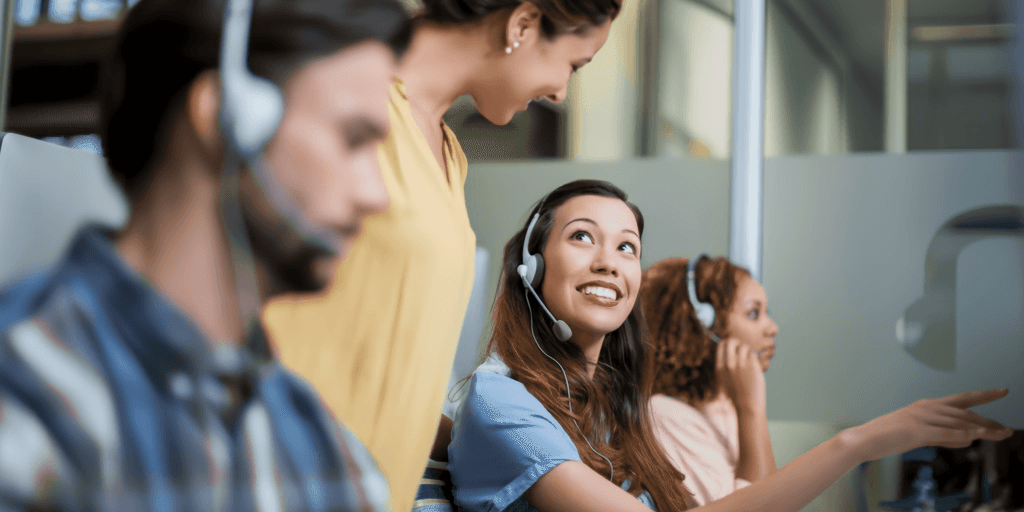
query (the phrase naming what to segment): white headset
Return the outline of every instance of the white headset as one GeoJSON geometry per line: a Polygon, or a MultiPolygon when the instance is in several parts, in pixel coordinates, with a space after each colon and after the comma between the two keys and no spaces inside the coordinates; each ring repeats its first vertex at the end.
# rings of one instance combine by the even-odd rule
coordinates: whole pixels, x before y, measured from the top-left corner
{"type": "Polygon", "coordinates": [[[715,342],[719,342],[722,340],[711,331],[715,318],[715,308],[710,304],[702,302],[697,298],[696,283],[696,266],[698,261],[707,258],[706,253],[699,256],[689,261],[687,271],[687,284],[688,298],[701,325],[708,336],[715,342]]]}
{"type": "MultiPolygon", "coordinates": [[[[530,254],[529,245],[532,238],[532,232],[540,216],[547,198],[546,195],[540,202],[536,213],[532,217],[525,234],[522,252],[522,263],[517,268],[517,272],[523,282],[525,289],[530,292],[553,322],[552,329],[556,338],[560,341],[565,342],[571,339],[572,333],[566,322],[556,319],[546,306],[535,290],[534,286],[540,286],[544,272],[544,260],[541,254],[530,254]]],[[[569,412],[572,413],[571,391],[565,370],[559,362],[543,350],[538,341],[533,330],[533,317],[528,294],[526,300],[530,317],[531,335],[541,353],[556,364],[562,372],[566,387],[569,412]]],[[[609,480],[613,482],[614,468],[610,460],[594,448],[585,434],[582,436],[590,449],[608,463],[610,470],[609,480]]],[[[574,418],[573,422],[582,435],[582,430],[574,418]]]]}
{"type": "Polygon", "coordinates": [[[258,285],[253,271],[255,264],[245,225],[239,198],[241,167],[245,164],[268,197],[285,224],[305,240],[328,251],[336,250],[328,241],[332,238],[326,230],[318,228],[308,221],[302,209],[292,197],[281,190],[262,161],[263,151],[276,133],[284,114],[284,99],[281,91],[272,81],[254,75],[247,67],[249,39],[255,0],[227,0],[225,6],[219,70],[220,80],[219,127],[227,145],[222,176],[221,196],[223,220],[230,240],[240,301],[246,318],[247,332],[258,323],[260,306],[258,285]]]}
{"type": "Polygon", "coordinates": [[[275,133],[283,114],[283,98],[279,89],[270,81],[253,75],[247,68],[248,43],[254,0],[226,0],[221,41],[219,73],[220,78],[219,127],[226,143],[221,182],[220,198],[222,218],[228,238],[244,325],[243,338],[247,344],[259,331],[260,294],[255,272],[255,262],[245,225],[240,198],[241,168],[246,163],[255,174],[263,150],[275,133]]]}
{"type": "Polygon", "coordinates": [[[219,119],[221,130],[230,148],[253,168],[264,148],[274,135],[282,119],[284,107],[283,95],[278,87],[267,79],[255,76],[247,67],[249,36],[254,0],[227,0],[222,38],[220,67],[221,93],[219,119]]]}
{"type": "Polygon", "coordinates": [[[560,341],[568,341],[572,335],[571,330],[565,322],[556,319],[536,292],[534,287],[540,286],[544,273],[544,262],[542,254],[530,254],[529,249],[529,244],[532,236],[532,232],[539,218],[546,196],[541,202],[537,212],[533,216],[528,226],[523,244],[522,257],[522,263],[517,267],[517,271],[525,286],[534,296],[544,311],[553,320],[552,329],[556,338],[560,341]]]}

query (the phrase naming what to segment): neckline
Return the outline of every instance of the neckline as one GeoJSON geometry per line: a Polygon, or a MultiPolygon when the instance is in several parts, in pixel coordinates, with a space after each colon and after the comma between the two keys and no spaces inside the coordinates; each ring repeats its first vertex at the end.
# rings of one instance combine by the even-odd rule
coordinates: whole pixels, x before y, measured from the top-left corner
{"type": "Polygon", "coordinates": [[[393,82],[394,89],[402,99],[401,104],[398,108],[402,109],[402,114],[412,121],[411,125],[415,132],[414,137],[415,143],[424,154],[429,157],[435,172],[445,179],[442,183],[446,186],[449,191],[453,191],[455,186],[452,169],[456,165],[453,144],[454,134],[442,118],[440,125],[442,136],[441,154],[444,165],[442,166],[433,153],[426,135],[416,122],[408,96],[406,86],[399,76],[395,76],[393,82]]]}
{"type": "Polygon", "coordinates": [[[100,306],[119,334],[120,339],[148,370],[155,375],[163,377],[179,372],[193,375],[207,372],[233,374],[242,374],[252,367],[271,362],[274,356],[261,327],[257,328],[252,337],[238,344],[208,338],[190,316],[167,298],[143,276],[129,267],[113,243],[114,233],[98,223],[89,223],[80,230],[65,259],[65,267],[84,276],[93,289],[100,306]],[[220,361],[230,357],[232,363],[239,362],[248,364],[232,364],[230,368],[221,368],[220,361]]]}

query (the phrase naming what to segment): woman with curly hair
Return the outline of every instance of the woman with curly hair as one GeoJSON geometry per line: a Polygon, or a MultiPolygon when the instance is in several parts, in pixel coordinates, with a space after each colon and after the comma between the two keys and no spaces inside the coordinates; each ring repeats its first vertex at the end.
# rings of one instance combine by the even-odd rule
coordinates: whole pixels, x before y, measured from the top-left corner
{"type": "Polygon", "coordinates": [[[654,264],[645,273],[641,294],[652,344],[654,367],[651,413],[657,437],[675,467],[687,476],[687,484],[702,504],[714,501],[761,478],[776,468],[766,417],[766,397],[764,373],[770,367],[778,327],[766,312],[767,301],[764,289],[747,271],[725,259],[702,256],[692,263],[684,258],[667,259],[654,264]],[[704,320],[697,312],[706,309],[704,320]],[[691,289],[698,303],[692,302],[691,289]]]}

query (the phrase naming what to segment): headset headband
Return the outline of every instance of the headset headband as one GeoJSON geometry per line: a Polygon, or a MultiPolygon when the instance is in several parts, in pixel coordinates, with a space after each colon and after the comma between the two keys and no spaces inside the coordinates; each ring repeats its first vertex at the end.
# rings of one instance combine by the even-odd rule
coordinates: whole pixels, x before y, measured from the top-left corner
{"type": "Polygon", "coordinates": [[[690,260],[687,267],[687,286],[688,298],[701,325],[716,342],[719,338],[713,334],[710,330],[714,323],[715,315],[715,308],[710,304],[701,302],[697,296],[696,281],[696,267],[698,262],[703,259],[707,259],[707,254],[702,254],[696,258],[690,260]]]}

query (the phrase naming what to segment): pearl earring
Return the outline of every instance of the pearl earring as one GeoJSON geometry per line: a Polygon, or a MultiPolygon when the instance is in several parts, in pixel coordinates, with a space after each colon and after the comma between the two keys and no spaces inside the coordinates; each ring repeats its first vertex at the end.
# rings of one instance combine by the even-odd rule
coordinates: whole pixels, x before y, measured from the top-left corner
{"type": "Polygon", "coordinates": [[[512,48],[510,47],[506,47],[505,52],[506,54],[510,54],[512,52],[512,48]]]}
{"type": "Polygon", "coordinates": [[[520,43],[518,42],[514,42],[513,44],[513,48],[518,48],[520,45],[520,43]]]}

